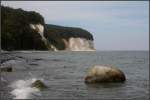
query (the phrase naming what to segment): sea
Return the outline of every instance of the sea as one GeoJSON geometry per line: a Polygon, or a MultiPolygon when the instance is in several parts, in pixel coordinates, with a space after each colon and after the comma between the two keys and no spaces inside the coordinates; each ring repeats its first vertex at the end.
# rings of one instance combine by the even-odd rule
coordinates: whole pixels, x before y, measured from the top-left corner
{"type": "Polygon", "coordinates": [[[43,51],[12,51],[8,52],[4,51],[6,52],[1,52],[0,57],[0,61],[1,67],[5,67],[10,66],[13,68],[13,72],[1,72],[0,76],[1,80],[0,89],[0,96],[1,100],[10,99],[66,99],[72,99],[107,100],[149,100],[149,90],[150,92],[149,85],[149,51],[97,51],[77,52],[73,52],[61,51],[57,52],[43,51]],[[101,65],[114,66],[123,71],[126,77],[126,81],[123,83],[109,83],[93,84],[89,85],[84,83],[84,79],[88,70],[95,65],[101,65]],[[31,88],[30,86],[33,81],[37,79],[42,81],[47,87],[47,88],[43,90],[39,90],[36,88],[31,88]]]}

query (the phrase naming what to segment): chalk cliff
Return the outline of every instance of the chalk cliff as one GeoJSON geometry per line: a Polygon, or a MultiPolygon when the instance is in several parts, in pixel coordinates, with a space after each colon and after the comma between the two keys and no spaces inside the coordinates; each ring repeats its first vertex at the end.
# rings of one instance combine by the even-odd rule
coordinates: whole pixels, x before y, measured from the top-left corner
{"type": "Polygon", "coordinates": [[[15,9],[8,7],[1,6],[1,45],[3,50],[48,50],[57,51],[61,50],[76,51],[91,51],[95,50],[94,48],[93,39],[94,41],[92,34],[85,30],[80,28],[66,27],[53,25],[49,24],[45,24],[44,18],[38,13],[33,11],[25,11],[21,9],[15,9]]]}
{"type": "Polygon", "coordinates": [[[53,44],[54,50],[60,50],[77,51],[91,51],[95,50],[94,47],[93,41],[93,37],[92,34],[85,30],[80,28],[65,27],[61,26],[52,25],[48,24],[45,28],[46,28],[46,32],[45,36],[50,43],[53,44]]]}

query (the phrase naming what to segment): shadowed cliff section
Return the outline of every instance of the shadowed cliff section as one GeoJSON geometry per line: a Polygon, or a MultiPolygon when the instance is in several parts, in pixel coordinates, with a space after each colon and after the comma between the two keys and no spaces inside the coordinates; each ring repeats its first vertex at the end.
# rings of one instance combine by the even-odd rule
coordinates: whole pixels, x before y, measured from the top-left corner
{"type": "Polygon", "coordinates": [[[66,47],[66,43],[68,44],[70,38],[84,38],[84,39],[93,41],[93,37],[92,34],[85,30],[80,28],[67,27],[54,25],[49,24],[45,24],[44,19],[39,13],[32,11],[25,11],[21,9],[14,9],[9,7],[1,6],[1,45],[3,50],[54,50],[54,48],[58,50],[66,50],[67,46],[66,47]],[[45,28],[44,29],[43,32],[45,40],[43,40],[41,35],[39,33],[40,28],[36,26],[41,25],[45,28]],[[34,25],[35,29],[32,28],[31,25],[34,25]]]}
{"type": "Polygon", "coordinates": [[[44,21],[43,17],[39,14],[33,11],[25,11],[21,9],[13,9],[9,7],[7,7],[1,6],[1,37],[2,49],[5,50],[30,50],[34,49],[41,50],[46,50],[47,48],[44,43],[41,39],[40,35],[34,30],[30,28],[29,24],[31,23],[35,24],[39,23],[43,25],[44,25],[44,21]]]}

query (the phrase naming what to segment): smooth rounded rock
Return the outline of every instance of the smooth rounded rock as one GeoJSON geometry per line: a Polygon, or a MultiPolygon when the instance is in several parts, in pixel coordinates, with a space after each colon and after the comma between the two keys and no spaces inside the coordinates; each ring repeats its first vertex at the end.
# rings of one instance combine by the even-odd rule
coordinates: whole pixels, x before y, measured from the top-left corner
{"type": "Polygon", "coordinates": [[[98,65],[96,65],[92,67],[88,72],[85,78],[85,83],[96,83],[111,82],[123,82],[127,79],[126,78],[123,72],[120,70],[114,67],[104,66],[98,65]]]}

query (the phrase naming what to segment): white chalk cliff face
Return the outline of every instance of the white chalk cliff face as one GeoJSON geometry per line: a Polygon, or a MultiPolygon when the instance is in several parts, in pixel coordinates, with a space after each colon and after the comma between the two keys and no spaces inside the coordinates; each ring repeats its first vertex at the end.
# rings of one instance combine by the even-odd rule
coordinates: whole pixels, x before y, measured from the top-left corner
{"type": "Polygon", "coordinates": [[[44,32],[44,26],[40,24],[30,24],[30,27],[34,30],[35,30],[39,33],[42,38],[42,40],[46,40],[43,34],[44,32]]]}
{"type": "Polygon", "coordinates": [[[45,44],[50,50],[50,48],[54,49],[54,52],[56,48],[52,46],[54,45],[49,45],[49,44],[48,40],[44,37],[44,26],[41,24],[30,24],[30,26],[32,29],[37,31],[40,35],[42,39],[42,42],[43,40],[45,44]]]}
{"type": "MultiPolygon", "coordinates": [[[[92,40],[88,40],[84,38],[76,38],[72,37],[67,41],[66,39],[62,39],[65,44],[66,48],[65,50],[72,51],[95,51],[94,46],[94,44],[92,40]]],[[[48,41],[44,36],[44,26],[40,24],[30,24],[30,26],[32,29],[37,31],[40,35],[46,46],[52,49],[54,50],[52,51],[59,51],[55,46],[51,44],[51,46],[48,41]]]]}
{"type": "Polygon", "coordinates": [[[70,38],[68,42],[67,41],[63,39],[63,41],[64,41],[66,46],[66,50],[75,51],[95,51],[94,46],[94,44],[92,40],[88,40],[83,38],[72,38],[74,37],[70,38]]]}

